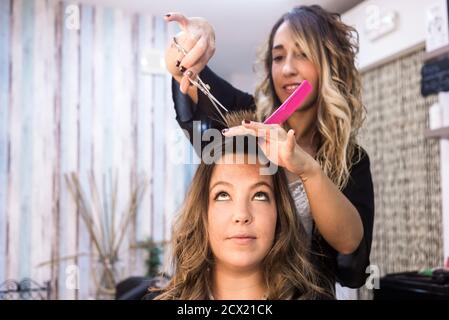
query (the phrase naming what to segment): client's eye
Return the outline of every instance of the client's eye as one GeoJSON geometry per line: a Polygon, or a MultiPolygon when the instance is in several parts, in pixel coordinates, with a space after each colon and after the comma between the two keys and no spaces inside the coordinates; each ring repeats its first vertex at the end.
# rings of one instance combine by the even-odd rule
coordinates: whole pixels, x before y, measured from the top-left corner
{"type": "Polygon", "coordinates": [[[263,192],[258,192],[254,195],[254,199],[260,201],[269,201],[269,197],[267,193],[263,192]]]}
{"type": "Polygon", "coordinates": [[[214,199],[214,200],[218,201],[222,201],[229,200],[230,198],[229,194],[227,192],[223,192],[224,191],[217,193],[217,194],[214,199]]]}

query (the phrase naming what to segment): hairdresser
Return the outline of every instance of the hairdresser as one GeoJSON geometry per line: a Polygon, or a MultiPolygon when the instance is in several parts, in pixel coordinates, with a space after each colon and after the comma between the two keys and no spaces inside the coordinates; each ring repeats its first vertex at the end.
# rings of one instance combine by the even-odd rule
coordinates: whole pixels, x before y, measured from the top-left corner
{"type": "Polygon", "coordinates": [[[337,14],[329,13],[317,5],[296,7],[283,15],[272,28],[265,46],[257,60],[262,73],[254,95],[240,91],[222,79],[205,65],[215,52],[215,34],[210,24],[203,18],[187,18],[178,13],[167,14],[165,20],[179,23],[182,31],[176,35],[176,42],[186,50],[187,54],[180,52],[174,44],[169,45],[166,52],[166,65],[173,77],[172,91],[178,124],[190,133],[191,139],[195,130],[203,131],[209,128],[221,129],[224,136],[249,135],[257,136],[268,130],[276,130],[276,135],[264,136],[265,146],[277,144],[279,158],[274,159],[287,173],[289,189],[294,200],[298,214],[308,234],[310,250],[314,255],[314,264],[333,282],[338,281],[341,285],[353,288],[361,287],[365,283],[371,246],[374,214],[374,196],[368,153],[357,144],[357,135],[365,118],[365,109],[362,103],[360,77],[354,63],[358,47],[355,29],[343,23],[337,14]],[[248,110],[256,112],[262,121],[286,100],[303,80],[307,80],[313,87],[313,91],[299,109],[282,125],[266,125],[261,122],[245,121],[240,126],[224,128],[210,100],[194,86],[188,84],[198,76],[210,86],[212,94],[230,110],[248,110]]]}

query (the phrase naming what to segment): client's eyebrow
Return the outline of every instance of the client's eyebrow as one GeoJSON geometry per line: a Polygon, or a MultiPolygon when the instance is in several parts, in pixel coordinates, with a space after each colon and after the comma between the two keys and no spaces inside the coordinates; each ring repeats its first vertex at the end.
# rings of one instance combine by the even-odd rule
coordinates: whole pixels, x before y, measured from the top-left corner
{"type": "Polygon", "coordinates": [[[273,190],[272,186],[268,183],[264,181],[259,181],[261,182],[258,182],[251,186],[252,190],[253,189],[260,186],[267,186],[272,192],[273,190]]]}
{"type": "MultiPolygon", "coordinates": [[[[272,192],[273,190],[272,186],[268,183],[264,181],[261,181],[254,184],[250,187],[252,189],[256,188],[260,186],[267,186],[272,192]]],[[[217,181],[210,187],[210,191],[218,185],[225,185],[231,187],[235,186],[234,185],[228,182],[222,181],[217,181]]]]}
{"type": "Polygon", "coordinates": [[[211,190],[218,185],[222,184],[225,185],[230,186],[228,187],[233,187],[233,184],[232,184],[228,182],[222,181],[218,181],[212,185],[209,190],[211,190]]]}

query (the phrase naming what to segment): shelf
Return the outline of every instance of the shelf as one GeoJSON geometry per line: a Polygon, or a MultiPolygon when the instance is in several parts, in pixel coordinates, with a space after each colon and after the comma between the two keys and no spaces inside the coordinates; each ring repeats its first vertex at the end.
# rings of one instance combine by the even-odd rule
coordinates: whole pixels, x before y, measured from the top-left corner
{"type": "Polygon", "coordinates": [[[449,125],[448,127],[444,127],[437,129],[426,129],[424,133],[425,137],[429,139],[449,139],[449,125]]]}
{"type": "Polygon", "coordinates": [[[437,58],[442,58],[448,56],[449,52],[449,45],[446,45],[438,49],[434,50],[430,52],[426,52],[424,55],[424,61],[428,61],[437,58]]]}

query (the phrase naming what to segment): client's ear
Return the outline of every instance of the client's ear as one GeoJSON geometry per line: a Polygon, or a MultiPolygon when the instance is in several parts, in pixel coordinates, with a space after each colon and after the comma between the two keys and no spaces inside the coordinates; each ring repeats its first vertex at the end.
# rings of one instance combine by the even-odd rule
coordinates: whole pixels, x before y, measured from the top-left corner
{"type": "Polygon", "coordinates": [[[243,120],[257,121],[257,117],[255,112],[250,110],[243,110],[239,111],[233,111],[226,114],[225,115],[225,121],[228,128],[241,125],[243,120]]]}

